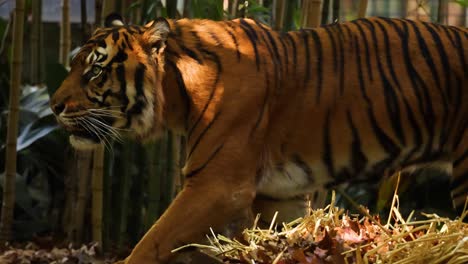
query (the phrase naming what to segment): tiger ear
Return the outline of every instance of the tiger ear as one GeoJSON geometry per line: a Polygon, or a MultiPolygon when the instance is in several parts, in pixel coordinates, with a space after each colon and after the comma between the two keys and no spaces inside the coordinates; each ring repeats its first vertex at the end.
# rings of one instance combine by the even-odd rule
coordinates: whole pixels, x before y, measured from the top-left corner
{"type": "Polygon", "coordinates": [[[105,27],[111,27],[120,26],[124,26],[125,24],[121,15],[117,13],[110,13],[105,19],[105,27]]]}
{"type": "Polygon", "coordinates": [[[153,52],[159,53],[163,50],[166,44],[166,41],[170,31],[170,26],[167,20],[163,18],[157,18],[157,19],[145,25],[146,29],[142,35],[142,43],[153,52]]]}

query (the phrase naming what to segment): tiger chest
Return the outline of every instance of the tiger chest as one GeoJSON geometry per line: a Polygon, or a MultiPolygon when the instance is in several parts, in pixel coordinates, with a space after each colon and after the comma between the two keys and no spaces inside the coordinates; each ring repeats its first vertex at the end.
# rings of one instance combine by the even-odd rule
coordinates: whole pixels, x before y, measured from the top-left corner
{"type": "Polygon", "coordinates": [[[267,164],[260,173],[257,185],[257,194],[277,199],[286,199],[312,193],[318,190],[323,190],[323,184],[329,180],[326,175],[319,177],[318,178],[316,173],[312,171],[308,165],[302,161],[291,160],[279,165],[267,164]]]}

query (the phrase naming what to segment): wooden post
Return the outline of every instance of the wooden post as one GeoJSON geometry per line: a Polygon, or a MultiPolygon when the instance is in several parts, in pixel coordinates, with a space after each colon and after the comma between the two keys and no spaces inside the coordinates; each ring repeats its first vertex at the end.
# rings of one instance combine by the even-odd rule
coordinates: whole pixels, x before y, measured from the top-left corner
{"type": "Polygon", "coordinates": [[[41,64],[40,61],[40,51],[41,53],[40,44],[41,14],[42,0],[37,0],[31,2],[32,8],[32,18],[30,40],[30,52],[31,50],[30,58],[31,62],[30,69],[30,82],[33,84],[38,84],[40,81],[40,68],[41,64]]]}
{"type": "Polygon", "coordinates": [[[366,15],[368,0],[360,0],[358,10],[358,18],[364,18],[366,15]]]}
{"type": "Polygon", "coordinates": [[[312,28],[317,27],[320,25],[321,17],[321,7],[322,1],[320,0],[304,0],[301,12],[301,26],[304,28],[312,28]]]}
{"type": "Polygon", "coordinates": [[[275,30],[279,30],[278,31],[283,29],[285,13],[286,13],[286,1],[284,0],[275,0],[274,2],[273,9],[274,7],[273,12],[274,17],[273,20],[273,26],[275,30]]]}
{"type": "Polygon", "coordinates": [[[333,0],[332,11],[332,23],[336,23],[340,21],[340,1],[342,0],[333,0]]]}
{"type": "Polygon", "coordinates": [[[12,235],[13,216],[15,200],[15,185],[17,162],[17,154],[16,150],[18,129],[20,89],[22,68],[23,46],[24,17],[25,7],[25,0],[16,0],[16,5],[14,13],[12,59],[10,77],[10,86],[9,109],[6,144],[5,173],[3,185],[3,198],[0,222],[0,241],[7,241],[11,239],[12,235]]]}
{"type": "Polygon", "coordinates": [[[60,63],[64,65],[66,67],[68,67],[69,61],[69,54],[71,46],[71,42],[70,15],[70,9],[69,0],[62,0],[62,17],[60,35],[60,55],[59,59],[60,63]]]}
{"type": "Polygon", "coordinates": [[[102,247],[102,235],[103,213],[103,185],[104,163],[104,147],[102,144],[93,149],[93,158],[92,181],[91,185],[92,193],[92,239],[94,242],[98,242],[99,246],[102,247]]]}

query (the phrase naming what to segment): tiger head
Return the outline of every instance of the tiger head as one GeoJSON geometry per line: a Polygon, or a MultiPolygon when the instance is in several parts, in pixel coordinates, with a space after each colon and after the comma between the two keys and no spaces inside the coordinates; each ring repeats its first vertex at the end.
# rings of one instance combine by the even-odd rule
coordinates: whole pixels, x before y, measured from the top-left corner
{"type": "Polygon", "coordinates": [[[92,147],[96,144],[108,141],[109,137],[120,138],[121,132],[128,132],[137,137],[144,138],[156,134],[163,125],[162,115],[164,99],[161,87],[164,64],[164,48],[170,30],[168,22],[164,19],[159,19],[144,26],[126,26],[118,17],[113,19],[111,23],[106,23],[106,27],[96,30],[91,37],[72,60],[70,72],[59,88],[51,98],[50,106],[55,114],[59,123],[71,134],[70,141],[75,148],[84,149],[92,147]]]}

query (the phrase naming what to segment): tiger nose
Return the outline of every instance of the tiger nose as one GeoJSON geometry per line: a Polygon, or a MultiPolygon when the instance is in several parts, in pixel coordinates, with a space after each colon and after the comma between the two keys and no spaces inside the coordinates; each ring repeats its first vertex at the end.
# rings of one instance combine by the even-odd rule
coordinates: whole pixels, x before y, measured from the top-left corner
{"type": "Polygon", "coordinates": [[[54,105],[53,104],[52,109],[56,116],[57,115],[58,115],[63,112],[65,108],[65,104],[63,103],[58,103],[54,105]]]}

